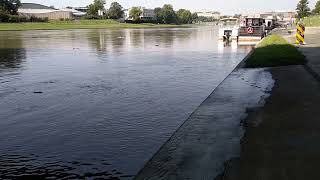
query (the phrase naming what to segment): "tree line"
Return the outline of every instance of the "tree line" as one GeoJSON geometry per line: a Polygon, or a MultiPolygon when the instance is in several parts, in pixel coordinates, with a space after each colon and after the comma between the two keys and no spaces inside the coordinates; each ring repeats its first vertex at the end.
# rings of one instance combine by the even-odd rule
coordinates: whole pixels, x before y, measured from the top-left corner
{"type": "MultiPolygon", "coordinates": [[[[193,22],[198,19],[197,13],[192,13],[188,10],[184,9],[181,9],[177,11],[174,11],[173,6],[169,4],[165,4],[162,8],[160,7],[154,9],[155,16],[154,19],[147,21],[163,24],[189,24],[193,22]]],[[[108,10],[104,9],[105,0],[94,0],[94,2],[88,6],[87,15],[83,18],[90,19],[102,19],[100,18],[109,19],[118,19],[123,18],[124,14],[123,7],[117,2],[112,2],[108,10]],[[103,15],[99,14],[99,12],[103,12],[103,15]]],[[[147,20],[143,20],[140,18],[143,13],[141,7],[131,7],[129,13],[129,18],[135,23],[145,22],[147,20]]]]}

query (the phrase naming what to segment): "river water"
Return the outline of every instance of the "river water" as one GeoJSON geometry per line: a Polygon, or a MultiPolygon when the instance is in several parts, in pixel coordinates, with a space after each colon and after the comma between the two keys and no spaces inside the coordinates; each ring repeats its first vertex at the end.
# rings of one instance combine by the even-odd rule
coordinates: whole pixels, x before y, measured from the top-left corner
{"type": "Polygon", "coordinates": [[[196,27],[183,29],[134,29],[112,30],[74,30],[52,31],[20,31],[0,32],[0,179],[24,177],[68,178],[80,178],[131,179],[144,165],[161,146],[201,103],[223,80],[243,58],[250,49],[249,47],[226,46],[217,42],[217,30],[211,27],[196,27]]]}

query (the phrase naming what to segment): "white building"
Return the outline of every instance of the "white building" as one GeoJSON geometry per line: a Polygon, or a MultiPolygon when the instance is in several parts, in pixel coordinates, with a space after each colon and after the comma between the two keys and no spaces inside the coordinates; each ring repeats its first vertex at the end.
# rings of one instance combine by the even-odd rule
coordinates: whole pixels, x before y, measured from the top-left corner
{"type": "MultiPolygon", "coordinates": [[[[143,20],[154,20],[155,16],[155,14],[154,9],[148,9],[144,7],[138,7],[142,12],[140,16],[140,19],[143,20]]],[[[125,20],[132,20],[132,18],[130,18],[130,10],[133,8],[128,8],[130,9],[126,9],[124,12],[125,18],[125,20]]]]}
{"type": "Polygon", "coordinates": [[[22,3],[18,10],[18,13],[23,16],[30,17],[47,18],[50,20],[67,19],[71,19],[79,17],[85,15],[86,13],[78,11],[74,9],[68,8],[61,9],[57,9],[43,5],[34,3],[22,3]]]}
{"type": "Polygon", "coordinates": [[[209,18],[220,19],[221,13],[220,12],[210,11],[206,11],[204,12],[196,12],[198,16],[205,17],[209,18]]]}
{"type": "Polygon", "coordinates": [[[21,5],[18,10],[18,13],[23,16],[31,18],[31,17],[44,18],[48,18],[49,20],[66,19],[72,19],[73,17],[73,16],[72,12],[69,11],[59,10],[52,7],[45,6],[40,4],[32,3],[21,3],[21,5]]]}

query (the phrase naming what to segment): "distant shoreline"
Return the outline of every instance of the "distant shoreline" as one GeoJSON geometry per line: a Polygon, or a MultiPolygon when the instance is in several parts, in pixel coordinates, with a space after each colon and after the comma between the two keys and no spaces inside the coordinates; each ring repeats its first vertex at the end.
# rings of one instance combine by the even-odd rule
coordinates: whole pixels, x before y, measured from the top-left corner
{"type": "Polygon", "coordinates": [[[138,28],[187,28],[192,26],[190,25],[183,25],[161,24],[156,24],[146,23],[138,24],[124,23],[120,23],[115,21],[105,20],[83,20],[79,21],[51,21],[47,23],[12,23],[0,23],[0,31],[13,31],[36,30],[56,30],[79,29],[117,29],[138,28]]]}

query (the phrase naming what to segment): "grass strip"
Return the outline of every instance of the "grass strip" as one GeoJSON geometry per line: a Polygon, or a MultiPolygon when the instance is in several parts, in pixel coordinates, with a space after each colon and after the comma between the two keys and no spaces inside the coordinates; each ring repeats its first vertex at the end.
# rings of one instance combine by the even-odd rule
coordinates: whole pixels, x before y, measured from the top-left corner
{"type": "Polygon", "coordinates": [[[246,62],[246,67],[250,68],[263,67],[273,67],[278,66],[293,65],[304,64],[305,62],[305,57],[300,53],[296,47],[291,44],[286,40],[282,37],[278,35],[270,35],[262,40],[262,41],[254,51],[253,53],[246,62]]]}
{"type": "Polygon", "coordinates": [[[47,23],[0,23],[0,31],[6,31],[33,30],[53,30],[74,29],[97,29],[118,28],[179,28],[190,27],[187,25],[178,25],[160,24],[142,23],[142,24],[120,23],[116,21],[112,20],[81,20],[79,21],[51,21],[47,23]]]}
{"type": "Polygon", "coordinates": [[[304,25],[308,27],[320,27],[320,17],[319,15],[317,16],[312,16],[304,18],[303,21],[304,25]]]}

